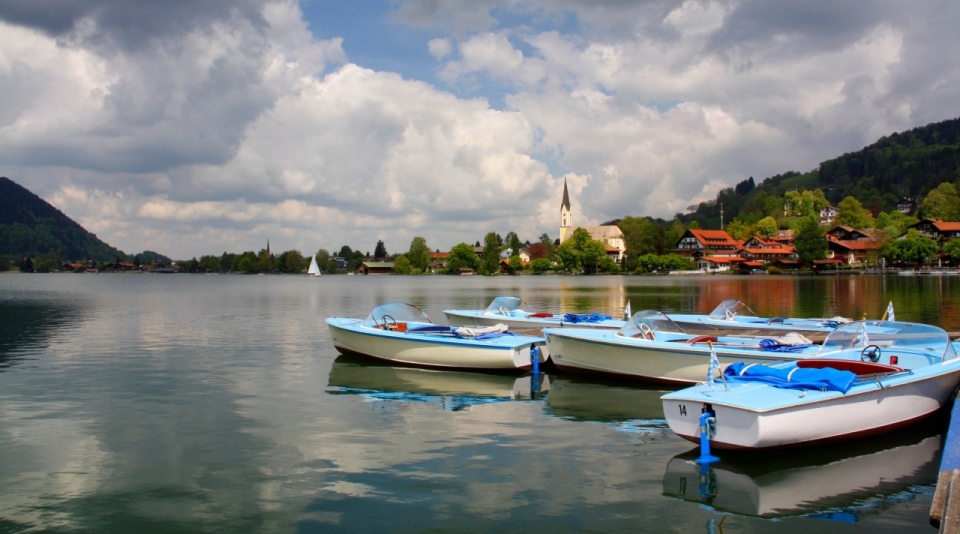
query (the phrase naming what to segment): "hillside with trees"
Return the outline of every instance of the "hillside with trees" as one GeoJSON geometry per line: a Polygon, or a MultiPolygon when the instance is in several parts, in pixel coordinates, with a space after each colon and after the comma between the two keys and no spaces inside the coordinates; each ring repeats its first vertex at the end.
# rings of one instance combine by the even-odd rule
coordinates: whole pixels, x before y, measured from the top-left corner
{"type": "Polygon", "coordinates": [[[102,261],[111,261],[118,257],[126,259],[126,254],[102,241],[51,205],[25,188],[5,177],[0,177],[0,255],[16,258],[26,256],[35,257],[55,255],[64,260],[73,259],[84,259],[102,261]]]}
{"type": "Polygon", "coordinates": [[[901,198],[919,199],[926,196],[941,184],[960,182],[960,119],[951,119],[887,136],[864,148],[821,163],[817,169],[804,173],[792,171],[770,177],[757,184],[752,176],[730,188],[722,189],[714,200],[690,206],[685,214],[677,214],[676,218],[686,223],[697,221],[703,228],[719,228],[721,204],[726,224],[738,219],[748,224],[755,224],[765,217],[773,215],[777,208],[782,208],[787,192],[822,189],[826,201],[835,206],[848,197],[853,197],[875,216],[893,210],[901,198]]]}

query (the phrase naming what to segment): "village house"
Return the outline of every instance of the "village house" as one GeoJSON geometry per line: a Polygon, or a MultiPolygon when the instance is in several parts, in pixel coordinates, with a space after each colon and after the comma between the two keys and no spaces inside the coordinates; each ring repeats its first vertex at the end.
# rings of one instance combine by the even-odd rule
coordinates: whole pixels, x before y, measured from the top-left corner
{"type": "Polygon", "coordinates": [[[394,274],[394,262],[376,261],[365,261],[360,264],[358,268],[358,273],[363,275],[374,274],[394,274]]]}
{"type": "Polygon", "coordinates": [[[828,259],[840,260],[844,263],[851,265],[865,261],[867,256],[876,252],[880,244],[880,240],[876,238],[872,231],[858,230],[848,226],[839,225],[826,232],[828,243],[828,259]]]}
{"type": "Polygon", "coordinates": [[[840,212],[839,208],[832,206],[828,206],[823,208],[819,211],[819,221],[822,226],[833,224],[840,212]]]}
{"type": "Polygon", "coordinates": [[[946,222],[933,219],[924,219],[910,227],[915,228],[922,236],[931,238],[937,241],[938,251],[942,251],[944,244],[954,239],[960,238],[960,222],[946,222]]]}
{"type": "Polygon", "coordinates": [[[710,251],[716,256],[723,256],[734,255],[742,247],[741,243],[734,239],[725,230],[714,230],[688,229],[678,241],[676,248],[683,256],[700,256],[710,251]]]}

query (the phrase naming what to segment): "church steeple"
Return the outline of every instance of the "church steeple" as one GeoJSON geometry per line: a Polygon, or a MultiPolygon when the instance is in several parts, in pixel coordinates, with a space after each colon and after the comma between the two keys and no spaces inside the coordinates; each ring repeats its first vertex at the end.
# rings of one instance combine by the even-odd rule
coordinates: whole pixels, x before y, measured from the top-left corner
{"type": "Polygon", "coordinates": [[[560,214],[561,214],[560,237],[560,242],[563,242],[568,236],[572,222],[571,204],[569,198],[567,183],[565,178],[560,214]]]}

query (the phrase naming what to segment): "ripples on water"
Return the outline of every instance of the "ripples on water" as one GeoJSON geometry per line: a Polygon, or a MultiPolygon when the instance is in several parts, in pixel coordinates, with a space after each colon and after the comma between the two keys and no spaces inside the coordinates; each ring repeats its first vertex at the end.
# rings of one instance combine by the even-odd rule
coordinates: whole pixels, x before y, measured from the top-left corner
{"type": "Polygon", "coordinates": [[[692,445],[671,435],[662,418],[658,388],[553,374],[531,384],[530,377],[398,368],[336,354],[322,319],[329,315],[363,317],[378,303],[400,300],[420,305],[438,323],[444,308],[483,308],[495,296],[515,293],[542,310],[621,313],[628,299],[635,311],[705,312],[727,297],[742,297],[758,314],[773,316],[878,316],[892,299],[899,319],[925,321],[959,331],[958,282],[952,278],[624,277],[294,277],[0,274],[0,532],[47,530],[194,532],[438,531],[685,531],[810,532],[830,528],[876,532],[924,529],[939,453],[943,422],[871,444],[757,462],[727,456],[712,473],[714,495],[700,496],[699,472],[689,472],[692,445]]]}

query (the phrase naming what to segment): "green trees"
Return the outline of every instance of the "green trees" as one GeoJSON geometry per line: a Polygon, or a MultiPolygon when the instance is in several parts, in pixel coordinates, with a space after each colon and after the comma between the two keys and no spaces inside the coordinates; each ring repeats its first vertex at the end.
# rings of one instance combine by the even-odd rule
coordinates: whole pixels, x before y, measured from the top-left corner
{"type": "Polygon", "coordinates": [[[794,216],[809,217],[816,217],[821,209],[830,205],[821,189],[814,190],[796,191],[789,191],[784,194],[784,207],[785,211],[794,216]]]}
{"type": "Polygon", "coordinates": [[[880,255],[893,263],[900,262],[911,263],[915,263],[918,270],[922,266],[923,262],[937,254],[937,247],[936,242],[932,239],[921,236],[916,229],[910,229],[904,238],[889,240],[882,245],[879,250],[880,255]]]}
{"type": "Polygon", "coordinates": [[[447,262],[448,269],[451,273],[455,273],[462,268],[477,269],[479,262],[473,246],[467,243],[460,243],[451,249],[447,262]]]}
{"type": "Polygon", "coordinates": [[[412,270],[411,262],[406,255],[401,254],[394,258],[394,273],[401,275],[407,275],[411,274],[412,270]]]}
{"type": "Polygon", "coordinates": [[[731,223],[726,226],[727,233],[736,240],[746,240],[753,236],[756,232],[756,226],[748,224],[736,217],[731,223]]]}
{"type": "Polygon", "coordinates": [[[538,258],[531,261],[530,267],[536,274],[541,274],[550,270],[552,266],[550,261],[545,258],[538,258]]]}
{"type": "Polygon", "coordinates": [[[624,242],[626,249],[627,261],[629,265],[633,266],[638,258],[643,255],[658,252],[658,245],[661,240],[661,227],[646,217],[639,217],[625,216],[618,225],[624,235],[624,242]]]}
{"type": "Polygon", "coordinates": [[[305,259],[301,253],[295,249],[291,249],[280,254],[277,259],[277,268],[286,273],[299,273],[307,267],[305,259]]]}
{"type": "Polygon", "coordinates": [[[431,259],[431,252],[424,237],[416,236],[411,242],[408,253],[406,255],[411,266],[421,272],[425,271],[431,259]]]}
{"type": "Polygon", "coordinates": [[[870,212],[863,207],[859,200],[851,196],[847,196],[836,206],[840,211],[836,221],[840,225],[850,226],[856,229],[871,228],[874,226],[874,220],[870,212]]]}
{"type": "Polygon", "coordinates": [[[202,255],[199,261],[199,269],[206,272],[216,272],[220,271],[220,263],[219,259],[215,256],[209,255],[202,255]]]}
{"type": "Polygon", "coordinates": [[[511,254],[519,254],[520,250],[523,248],[523,244],[516,233],[511,231],[512,232],[508,232],[505,238],[505,245],[511,249],[511,254]]]}
{"type": "Polygon", "coordinates": [[[804,265],[810,265],[814,260],[825,259],[828,248],[828,243],[822,229],[817,221],[808,217],[802,220],[799,226],[799,232],[794,241],[795,250],[804,265]]]}
{"type": "Polygon", "coordinates": [[[606,255],[605,247],[602,242],[592,239],[587,231],[582,228],[577,228],[569,239],[563,242],[558,249],[559,259],[565,270],[573,272],[579,272],[584,269],[588,271],[595,271],[602,258],[606,255]]]}
{"type": "Polygon", "coordinates": [[[922,202],[921,207],[921,213],[924,218],[935,219],[946,221],[953,221],[960,220],[960,198],[954,185],[948,182],[944,182],[926,196],[922,202]]]}
{"type": "Polygon", "coordinates": [[[769,238],[777,235],[779,227],[776,220],[772,217],[768,216],[758,221],[756,229],[757,234],[765,238],[769,238]]]}
{"type": "Polygon", "coordinates": [[[956,265],[960,265],[960,239],[955,239],[946,243],[943,247],[942,252],[956,265]]]}
{"type": "Polygon", "coordinates": [[[906,233],[907,229],[918,222],[918,218],[903,214],[899,210],[894,210],[888,213],[881,213],[877,216],[875,227],[883,231],[889,237],[898,237],[906,233]]]}
{"type": "Polygon", "coordinates": [[[376,261],[382,261],[388,257],[388,254],[383,241],[378,239],[373,256],[376,261]]]}
{"type": "Polygon", "coordinates": [[[501,240],[497,233],[493,232],[488,232],[484,239],[483,252],[480,269],[480,273],[487,275],[493,274],[499,271],[500,256],[501,248],[501,240]]]}

